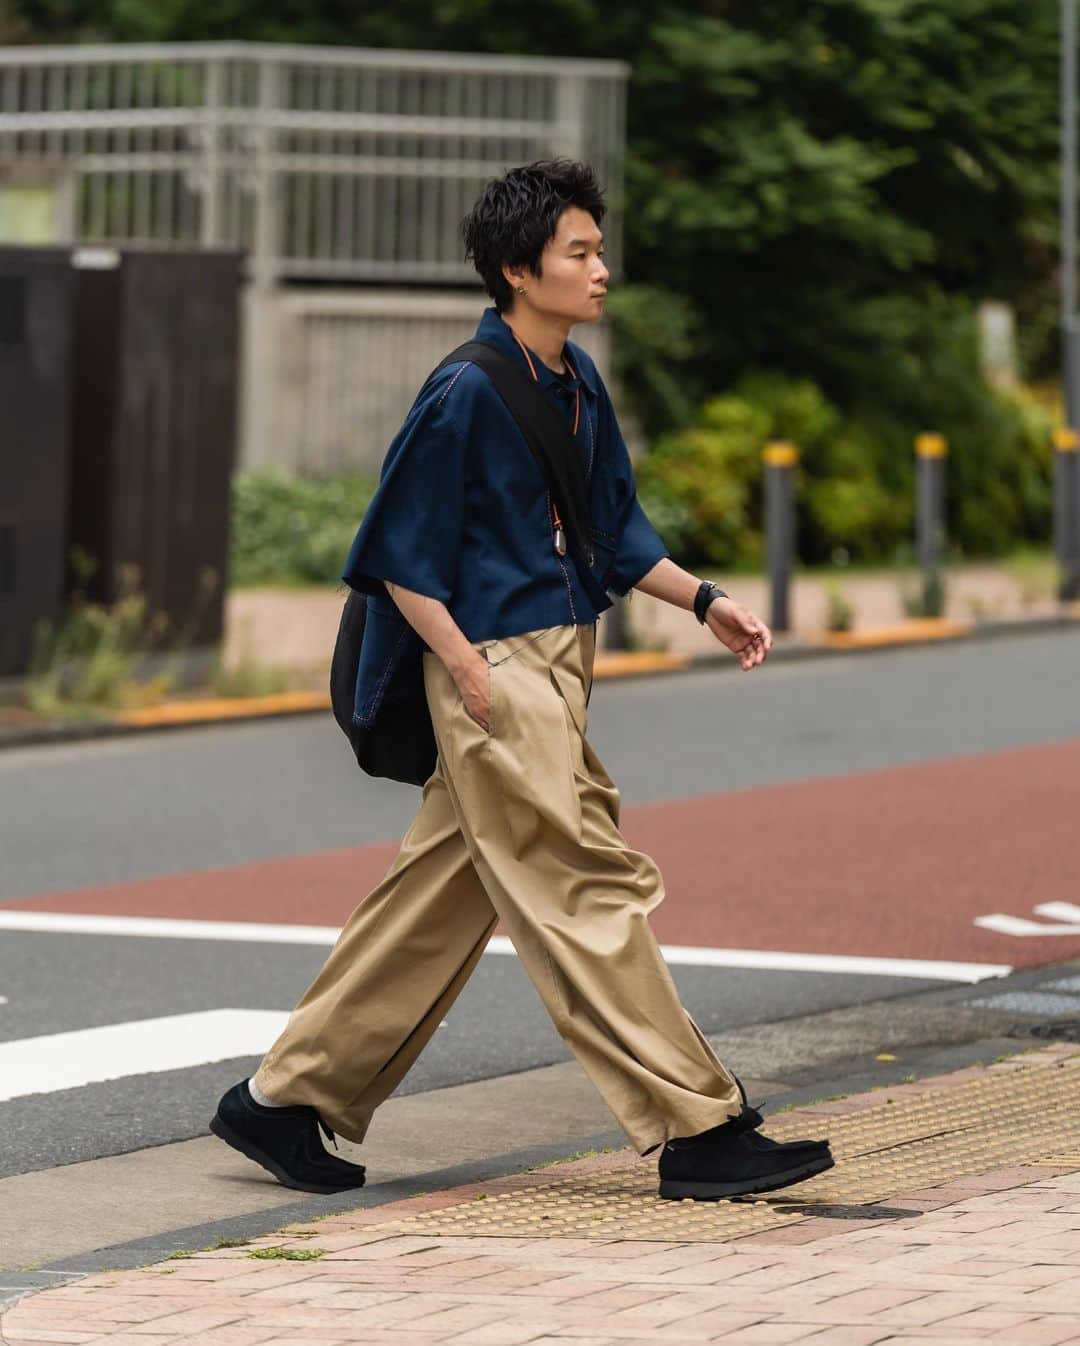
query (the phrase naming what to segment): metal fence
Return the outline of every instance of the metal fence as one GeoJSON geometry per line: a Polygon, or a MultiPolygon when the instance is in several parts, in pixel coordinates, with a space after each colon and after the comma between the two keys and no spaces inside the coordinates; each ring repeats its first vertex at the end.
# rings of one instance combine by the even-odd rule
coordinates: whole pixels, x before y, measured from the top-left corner
{"type": "Polygon", "coordinates": [[[249,253],[249,275],[263,289],[284,278],[443,283],[475,282],[475,272],[463,259],[458,223],[487,180],[514,164],[563,154],[591,162],[610,191],[612,211],[604,225],[608,264],[617,277],[621,258],[620,196],[628,67],[621,62],[245,43],[0,48],[0,164],[69,165],[71,237],[56,241],[111,245],[174,244],[241,248],[249,253]]]}

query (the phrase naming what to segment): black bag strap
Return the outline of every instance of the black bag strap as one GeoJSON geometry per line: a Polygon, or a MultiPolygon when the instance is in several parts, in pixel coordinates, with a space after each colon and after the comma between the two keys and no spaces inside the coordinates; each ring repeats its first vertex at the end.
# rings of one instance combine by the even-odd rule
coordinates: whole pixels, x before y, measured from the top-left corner
{"type": "Polygon", "coordinates": [[[488,375],[519,427],[544,476],[566,530],[568,547],[580,571],[592,565],[593,551],[588,514],[586,480],[580,449],[563,416],[539,387],[518,365],[493,343],[471,340],[458,347],[443,359],[425,382],[447,365],[467,361],[477,364],[488,375]]]}

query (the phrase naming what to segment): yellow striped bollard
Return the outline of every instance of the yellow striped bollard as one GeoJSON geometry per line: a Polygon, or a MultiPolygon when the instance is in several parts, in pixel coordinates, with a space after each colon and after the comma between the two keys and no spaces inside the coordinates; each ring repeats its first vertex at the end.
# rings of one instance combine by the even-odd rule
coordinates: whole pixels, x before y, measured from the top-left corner
{"type": "Polygon", "coordinates": [[[790,629],[789,608],[790,577],[795,553],[794,472],[800,453],[794,444],[785,440],[771,440],[763,447],[762,456],[765,467],[765,525],[767,560],[771,591],[770,627],[776,632],[790,629]]]}
{"type": "Polygon", "coordinates": [[[1080,598],[1080,433],[1070,427],[1058,427],[1053,432],[1054,454],[1054,545],[1059,564],[1059,585],[1058,596],[1060,601],[1073,601],[1080,598]]]}

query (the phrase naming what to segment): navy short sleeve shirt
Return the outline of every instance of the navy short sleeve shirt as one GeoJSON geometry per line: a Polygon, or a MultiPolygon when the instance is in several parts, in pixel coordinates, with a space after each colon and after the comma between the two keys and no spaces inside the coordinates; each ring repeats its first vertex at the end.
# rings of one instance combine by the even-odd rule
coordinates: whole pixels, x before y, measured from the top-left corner
{"type": "Polygon", "coordinates": [[[594,553],[592,594],[587,592],[569,555],[561,557],[554,551],[552,503],[544,477],[517,424],[486,374],[471,361],[446,365],[421,391],[385,455],[377,488],[350,549],[342,577],[352,588],[369,594],[369,618],[390,623],[380,637],[366,632],[357,691],[357,714],[361,722],[373,718],[388,659],[404,654],[411,640],[419,651],[427,648],[398,611],[383,586],[386,580],[442,601],[470,643],[550,626],[591,622],[612,602],[603,591],[625,595],[668,551],[638,502],[632,465],[609,395],[589,355],[569,340],[563,350],[570,371],[557,375],[532,351],[530,361],[494,307],[488,307],[478,326],[475,338],[493,343],[536,375],[541,389],[564,411],[572,430],[578,393],[576,440],[584,463],[594,553]]]}
{"type": "MultiPolygon", "coordinates": [[[[610,602],[597,603],[586,594],[569,556],[559,557],[552,546],[553,513],[545,480],[516,423],[485,373],[466,361],[441,370],[414,403],[384,458],[380,481],[348,555],[342,578],[357,590],[385,597],[385,579],[444,602],[469,641],[498,638],[550,625],[593,621],[610,602]]],[[[624,595],[660,559],[670,554],[637,501],[633,469],[609,396],[588,354],[573,342],[566,342],[569,374],[558,376],[533,352],[532,363],[540,385],[574,424],[575,391],[580,389],[577,439],[585,470],[595,557],[593,572],[602,588],[624,595]]],[[[494,307],[487,308],[478,327],[476,338],[494,343],[528,368],[523,351],[494,307]]]]}

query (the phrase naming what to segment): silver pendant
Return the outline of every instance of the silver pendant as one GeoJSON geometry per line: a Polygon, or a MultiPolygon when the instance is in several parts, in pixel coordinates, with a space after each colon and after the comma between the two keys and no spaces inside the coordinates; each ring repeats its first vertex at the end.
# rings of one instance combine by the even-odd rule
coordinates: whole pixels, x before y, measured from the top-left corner
{"type": "Polygon", "coordinates": [[[554,532],[554,550],[559,557],[565,556],[567,548],[565,532],[561,525],[556,525],[554,532]]]}

